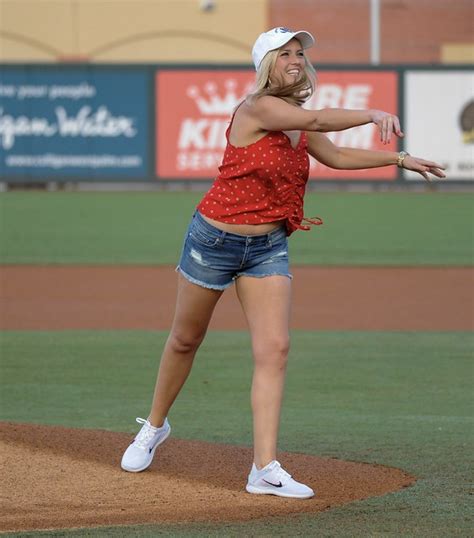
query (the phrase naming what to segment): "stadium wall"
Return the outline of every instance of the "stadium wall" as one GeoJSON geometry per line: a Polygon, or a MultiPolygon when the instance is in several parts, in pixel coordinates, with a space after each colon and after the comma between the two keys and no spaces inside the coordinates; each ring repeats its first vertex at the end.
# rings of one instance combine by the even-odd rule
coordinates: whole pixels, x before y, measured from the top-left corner
{"type": "MultiPolygon", "coordinates": [[[[310,52],[312,61],[318,63],[362,64],[370,62],[370,0],[86,0],[0,0],[0,62],[46,62],[71,61],[137,63],[183,62],[188,63],[243,63],[248,61],[249,52],[256,35],[274,25],[308,29],[317,37],[317,46],[310,52]]],[[[380,0],[381,63],[390,64],[425,63],[474,63],[474,2],[470,0],[380,0]]]]}

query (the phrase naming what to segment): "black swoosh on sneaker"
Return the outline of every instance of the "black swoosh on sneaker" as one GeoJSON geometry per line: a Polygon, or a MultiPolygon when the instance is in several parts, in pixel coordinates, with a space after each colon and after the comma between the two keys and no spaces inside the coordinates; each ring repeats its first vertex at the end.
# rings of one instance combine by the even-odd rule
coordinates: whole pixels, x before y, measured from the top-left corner
{"type": "Polygon", "coordinates": [[[262,479],[263,481],[272,486],[279,488],[283,486],[281,482],[281,480],[279,484],[275,484],[267,481],[264,479],[262,479]]]}

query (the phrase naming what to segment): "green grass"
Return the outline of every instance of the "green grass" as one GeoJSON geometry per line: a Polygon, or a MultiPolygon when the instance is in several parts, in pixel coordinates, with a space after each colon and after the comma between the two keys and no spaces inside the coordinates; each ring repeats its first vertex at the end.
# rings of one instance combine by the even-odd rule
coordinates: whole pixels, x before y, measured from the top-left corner
{"type": "MultiPolygon", "coordinates": [[[[176,264],[185,230],[194,208],[203,193],[150,192],[146,193],[39,193],[11,192],[0,195],[0,264],[176,264]]],[[[325,224],[308,232],[297,232],[290,238],[293,264],[347,265],[472,265],[473,228],[472,221],[474,196],[470,194],[436,193],[416,194],[410,193],[351,194],[343,193],[309,193],[306,198],[306,216],[322,216],[325,224]]]]}
{"type": "MultiPolygon", "coordinates": [[[[415,333],[313,332],[295,331],[293,339],[280,441],[280,449],[401,467],[420,478],[414,487],[386,496],[352,504],[317,515],[227,525],[149,526],[73,531],[70,536],[283,536],[471,536],[472,526],[468,487],[472,476],[471,456],[474,435],[472,425],[473,335],[468,333],[415,333]]],[[[1,419],[135,432],[134,417],[146,414],[149,406],[159,351],[166,337],[165,333],[138,331],[107,332],[77,331],[51,333],[10,331],[1,335],[1,419]]],[[[247,334],[236,332],[209,334],[201,350],[190,378],[170,414],[176,437],[251,445],[251,421],[249,399],[251,362],[247,334]]],[[[47,536],[63,536],[61,531],[47,536]]]]}

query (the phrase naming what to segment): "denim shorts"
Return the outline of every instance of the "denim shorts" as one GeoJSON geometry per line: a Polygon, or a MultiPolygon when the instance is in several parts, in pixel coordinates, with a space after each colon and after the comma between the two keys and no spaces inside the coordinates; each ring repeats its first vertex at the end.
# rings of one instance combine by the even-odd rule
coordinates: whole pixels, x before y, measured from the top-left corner
{"type": "Polygon", "coordinates": [[[188,280],[193,283],[209,289],[223,290],[230,286],[239,276],[262,277],[280,275],[293,278],[289,271],[288,240],[285,226],[278,228],[266,234],[258,235],[241,235],[225,232],[211,225],[196,211],[186,233],[184,244],[177,270],[188,280]]]}

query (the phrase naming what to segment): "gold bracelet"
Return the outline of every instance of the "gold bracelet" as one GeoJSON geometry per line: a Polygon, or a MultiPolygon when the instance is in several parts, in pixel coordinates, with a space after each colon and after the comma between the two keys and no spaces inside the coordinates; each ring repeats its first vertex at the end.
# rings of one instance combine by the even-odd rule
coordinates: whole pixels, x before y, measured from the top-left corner
{"type": "Polygon", "coordinates": [[[405,151],[400,151],[398,155],[397,162],[398,163],[396,163],[399,168],[403,168],[404,159],[408,156],[411,155],[405,151]]]}

